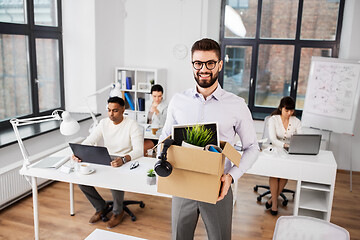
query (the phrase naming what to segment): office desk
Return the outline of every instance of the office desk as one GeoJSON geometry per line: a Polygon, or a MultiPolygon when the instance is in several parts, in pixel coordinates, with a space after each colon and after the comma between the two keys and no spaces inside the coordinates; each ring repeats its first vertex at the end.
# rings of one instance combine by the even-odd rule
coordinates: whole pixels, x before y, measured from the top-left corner
{"type": "Polygon", "coordinates": [[[117,240],[145,240],[147,239],[140,238],[122,234],[104,230],[100,229],[95,229],[85,240],[102,240],[106,239],[117,240]]]}
{"type": "Polygon", "coordinates": [[[278,149],[278,153],[261,152],[257,160],[246,173],[264,176],[284,178],[298,181],[297,182],[297,186],[294,203],[294,216],[298,215],[311,216],[330,221],[336,176],[337,165],[334,157],[331,151],[320,151],[318,155],[292,155],[285,153],[282,149],[278,149]]]}
{"type": "MultiPolygon", "coordinates": [[[[31,177],[33,200],[34,222],[35,239],[39,239],[39,229],[38,206],[37,195],[38,197],[37,183],[36,185],[37,178],[44,178],[46,179],[70,183],[70,214],[74,216],[73,193],[73,183],[110,189],[121,190],[128,192],[132,192],[166,197],[170,197],[169,195],[158,193],[156,185],[148,185],[146,181],[147,171],[152,168],[157,160],[154,158],[143,157],[135,160],[139,161],[139,165],[136,169],[130,170],[131,161],[118,168],[114,168],[110,166],[98,165],[91,164],[91,167],[95,169],[94,173],[87,175],[83,175],[76,172],[67,173],[63,173],[58,169],[35,168],[23,169],[19,172],[24,175],[31,177]]],[[[72,154],[71,149],[67,147],[51,155],[52,156],[71,156],[72,154]]]]}
{"type": "MultiPolygon", "coordinates": [[[[314,156],[302,155],[289,155],[284,152],[277,154],[272,154],[261,152],[257,161],[246,173],[264,176],[271,176],[290,179],[297,181],[297,186],[294,204],[294,215],[301,215],[312,216],[330,221],[337,166],[332,152],[328,151],[321,151],[318,155],[314,156]]],[[[143,157],[138,159],[140,166],[132,171],[129,168],[130,163],[125,164],[123,167],[115,168],[108,166],[94,165],[95,173],[88,175],[83,175],[73,172],[69,174],[63,173],[55,169],[48,169],[32,168],[21,171],[21,174],[31,177],[32,183],[35,239],[39,239],[38,203],[37,198],[38,193],[36,181],[37,177],[70,183],[70,214],[74,215],[73,196],[73,183],[118,190],[167,197],[171,196],[159,193],[158,194],[156,185],[147,185],[146,180],[146,173],[148,169],[152,168],[157,160],[154,158],[143,157]],[[117,181],[109,181],[109,179],[117,179],[117,181]]],[[[69,147],[50,155],[53,156],[70,156],[72,153],[69,147]]],[[[236,199],[237,185],[234,186],[235,191],[234,200],[236,199]]]]}

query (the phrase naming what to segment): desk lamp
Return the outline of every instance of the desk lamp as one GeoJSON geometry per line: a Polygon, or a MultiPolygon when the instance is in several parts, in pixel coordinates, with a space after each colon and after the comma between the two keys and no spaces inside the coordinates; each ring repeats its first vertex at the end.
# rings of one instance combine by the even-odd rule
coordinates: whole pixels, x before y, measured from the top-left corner
{"type": "Polygon", "coordinates": [[[24,160],[22,169],[23,168],[27,169],[30,164],[29,155],[25,147],[19,132],[18,129],[19,126],[23,126],[33,124],[51,121],[56,120],[62,120],[62,123],[60,125],[60,131],[62,135],[69,136],[74,134],[79,131],[80,127],[79,123],[70,116],[69,112],[61,110],[54,110],[51,115],[45,116],[36,117],[24,119],[17,119],[15,118],[10,120],[17,140],[24,160]],[[59,112],[63,112],[60,117],[59,112]]]}

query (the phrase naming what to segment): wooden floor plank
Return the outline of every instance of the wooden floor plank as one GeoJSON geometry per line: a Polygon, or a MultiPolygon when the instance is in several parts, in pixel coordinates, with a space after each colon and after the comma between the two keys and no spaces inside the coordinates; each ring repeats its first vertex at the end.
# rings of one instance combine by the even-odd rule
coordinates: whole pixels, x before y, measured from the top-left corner
{"type": "MultiPolygon", "coordinates": [[[[102,222],[92,225],[87,223],[94,211],[92,207],[76,185],[75,188],[75,216],[69,216],[69,184],[56,182],[39,191],[39,203],[40,233],[41,239],[61,239],[77,240],[86,238],[93,230],[97,228],[106,230],[106,224],[102,222]]],[[[254,184],[268,184],[268,178],[250,175],[245,175],[240,181],[237,191],[238,197],[233,214],[233,220],[232,235],[234,240],[253,240],[272,239],[277,217],[284,215],[292,215],[294,203],[290,194],[288,207],[279,206],[279,216],[272,216],[265,208],[264,204],[267,198],[263,199],[261,203],[256,201],[257,193],[253,191],[254,184]]],[[[171,199],[131,193],[126,193],[124,198],[144,201],[146,205],[143,209],[136,206],[130,206],[137,217],[137,222],[132,222],[129,216],[125,216],[123,223],[110,231],[117,232],[151,240],[171,239],[171,199]]],[[[353,191],[349,192],[349,174],[340,170],[337,175],[331,223],[332,222],[349,230],[352,240],[360,240],[360,174],[353,174],[353,191]]],[[[34,239],[32,200],[31,195],[0,211],[0,240],[34,239]]],[[[205,240],[207,237],[204,225],[200,217],[195,233],[195,240],[205,240]]],[[[111,192],[106,189],[99,189],[100,194],[107,200],[111,200],[111,192]]],[[[286,188],[296,189],[296,182],[290,180],[286,188]]]]}

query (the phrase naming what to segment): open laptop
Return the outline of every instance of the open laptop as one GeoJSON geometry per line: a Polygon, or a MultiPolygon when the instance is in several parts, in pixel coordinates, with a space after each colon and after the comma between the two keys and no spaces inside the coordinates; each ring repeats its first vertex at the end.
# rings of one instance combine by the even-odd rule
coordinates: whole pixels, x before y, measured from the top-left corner
{"type": "Polygon", "coordinates": [[[104,165],[110,165],[110,162],[119,156],[116,156],[110,155],[106,147],[96,146],[85,145],[72,143],[69,143],[70,146],[75,156],[82,160],[84,162],[85,162],[104,165]]]}
{"type": "Polygon", "coordinates": [[[322,135],[316,134],[295,134],[290,138],[289,148],[284,148],[287,153],[292,154],[313,155],[315,155],[319,153],[320,146],[321,140],[322,135]]]}

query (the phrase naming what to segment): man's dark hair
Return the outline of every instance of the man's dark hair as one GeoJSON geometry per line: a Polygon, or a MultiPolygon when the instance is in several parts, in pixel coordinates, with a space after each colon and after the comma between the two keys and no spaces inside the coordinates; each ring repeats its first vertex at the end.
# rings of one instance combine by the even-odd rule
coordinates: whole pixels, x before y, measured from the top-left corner
{"type": "Polygon", "coordinates": [[[109,103],[117,103],[121,106],[124,107],[125,105],[125,103],[123,99],[119,97],[115,96],[114,97],[110,97],[107,101],[109,103]]]}
{"type": "Polygon", "coordinates": [[[162,92],[163,94],[163,87],[161,85],[157,84],[153,85],[151,88],[151,92],[149,93],[152,93],[154,91],[162,92]]]}
{"type": "Polygon", "coordinates": [[[220,61],[221,55],[220,45],[215,41],[211,39],[205,38],[202,39],[197,41],[193,44],[193,45],[191,49],[192,56],[195,51],[214,51],[220,61]]]}

